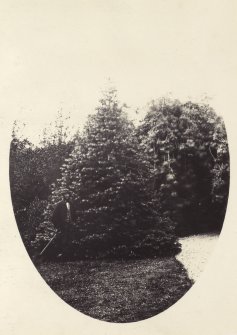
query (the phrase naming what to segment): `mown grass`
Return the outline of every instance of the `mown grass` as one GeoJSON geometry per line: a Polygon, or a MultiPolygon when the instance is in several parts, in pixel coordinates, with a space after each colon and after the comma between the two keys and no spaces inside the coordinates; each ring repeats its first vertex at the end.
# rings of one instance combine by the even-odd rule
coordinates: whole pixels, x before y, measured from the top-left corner
{"type": "Polygon", "coordinates": [[[165,258],[138,260],[116,261],[85,261],[53,263],[44,263],[37,266],[40,273],[49,285],[63,300],[76,309],[85,314],[97,319],[112,322],[133,322],[145,319],[153,316],[163,311],[173,304],[183,296],[192,285],[191,281],[188,277],[186,271],[180,263],[173,257],[169,258],[165,258]]]}

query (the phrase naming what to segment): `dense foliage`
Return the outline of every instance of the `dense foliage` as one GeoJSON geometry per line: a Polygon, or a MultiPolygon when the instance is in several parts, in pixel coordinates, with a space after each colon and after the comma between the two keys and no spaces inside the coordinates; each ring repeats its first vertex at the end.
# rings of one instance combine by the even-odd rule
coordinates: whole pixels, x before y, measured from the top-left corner
{"type": "Polygon", "coordinates": [[[10,176],[12,200],[17,223],[24,242],[29,252],[33,249],[40,250],[56,230],[50,219],[56,204],[60,201],[65,190],[69,190],[77,211],[77,219],[71,227],[71,237],[69,241],[71,252],[75,257],[148,257],[173,254],[179,250],[176,236],[216,230],[220,231],[224,218],[228,196],[229,180],[229,159],[226,133],[223,121],[207,104],[196,104],[189,102],[182,104],[176,100],[162,99],[151,103],[144,119],[137,128],[128,120],[124,106],[117,101],[115,90],[109,90],[102,98],[95,114],[90,116],[82,134],[69,138],[70,130],[65,126],[63,114],[59,114],[52,130],[45,130],[40,145],[36,146],[19,136],[14,128],[10,154],[10,176]]]}
{"type": "Polygon", "coordinates": [[[64,161],[71,151],[73,147],[75,139],[67,140],[69,129],[63,127],[63,115],[59,113],[54,125],[49,129],[45,129],[40,145],[34,146],[29,140],[22,138],[19,129],[20,127],[16,121],[13,129],[10,151],[10,178],[11,194],[14,211],[19,230],[28,249],[31,247],[32,241],[35,237],[38,226],[43,219],[43,211],[45,208],[45,202],[51,193],[51,185],[56,179],[60,177],[60,168],[64,161]],[[37,213],[32,215],[33,207],[37,213]],[[31,231],[29,239],[29,228],[31,231]],[[40,211],[36,209],[40,207],[40,211]]]}
{"type": "Polygon", "coordinates": [[[73,237],[74,242],[78,242],[76,252],[87,257],[109,257],[122,256],[126,257],[151,256],[177,251],[178,246],[174,232],[174,225],[171,220],[162,218],[162,216],[157,210],[156,202],[151,198],[147,183],[149,172],[147,162],[134,134],[135,130],[133,124],[129,122],[123,110],[119,105],[116,99],[115,91],[112,90],[102,99],[95,115],[90,116],[84,132],[83,137],[70,156],[61,167],[62,177],[57,182],[52,193],[46,217],[51,218],[48,214],[52,212],[52,205],[59,201],[65,188],[69,190],[76,203],[78,218],[76,230],[80,241],[75,241],[75,233],[73,237]]]}
{"type": "Polygon", "coordinates": [[[223,121],[208,105],[189,102],[182,104],[178,101],[174,101],[166,99],[162,99],[157,102],[153,101],[145,118],[137,131],[137,135],[145,152],[149,155],[150,171],[155,196],[159,201],[161,210],[165,211],[166,215],[172,218],[178,222],[178,233],[187,234],[215,230],[220,230],[223,222],[228,194],[229,180],[229,163],[227,138],[223,121]]]}

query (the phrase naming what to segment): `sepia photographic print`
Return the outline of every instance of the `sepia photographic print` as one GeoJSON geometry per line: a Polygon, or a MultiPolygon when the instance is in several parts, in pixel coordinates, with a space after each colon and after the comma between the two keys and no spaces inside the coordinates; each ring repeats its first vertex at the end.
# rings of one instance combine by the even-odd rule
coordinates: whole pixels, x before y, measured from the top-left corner
{"type": "Polygon", "coordinates": [[[232,308],[226,317],[223,309],[235,305],[234,274],[235,233],[225,219],[231,205],[232,165],[234,161],[232,124],[234,91],[232,83],[234,64],[232,57],[227,61],[232,35],[233,17],[237,7],[230,1],[226,6],[221,2],[210,1],[197,3],[184,1],[93,1],[38,3],[25,0],[21,2],[4,3],[2,14],[5,19],[3,33],[6,82],[2,89],[1,142],[6,145],[5,153],[6,168],[2,164],[2,186],[3,240],[0,251],[3,262],[1,287],[4,304],[2,315],[4,334],[40,334],[47,332],[54,334],[157,334],[196,334],[202,333],[236,335],[232,308]],[[225,8],[227,14],[223,19],[226,25],[220,33],[219,23],[225,8]],[[33,329],[33,320],[40,323],[33,329]],[[228,321],[228,333],[223,330],[228,321]],[[220,314],[226,320],[221,323],[220,314]]]}
{"type": "Polygon", "coordinates": [[[135,322],[154,316],[171,306],[189,290],[202,270],[222,228],[227,204],[229,184],[229,156],[226,132],[222,118],[206,103],[181,102],[164,97],[148,104],[146,114],[136,127],[125,112],[126,105],[118,102],[115,88],[109,88],[103,94],[94,114],[90,115],[81,132],[76,128],[73,137],[61,112],[50,129],[45,129],[39,143],[34,145],[21,134],[16,121],[13,129],[10,153],[10,180],[12,201],[16,221],[24,244],[36,268],[51,288],[66,302],[79,311],[97,319],[113,322],[135,322]]]}

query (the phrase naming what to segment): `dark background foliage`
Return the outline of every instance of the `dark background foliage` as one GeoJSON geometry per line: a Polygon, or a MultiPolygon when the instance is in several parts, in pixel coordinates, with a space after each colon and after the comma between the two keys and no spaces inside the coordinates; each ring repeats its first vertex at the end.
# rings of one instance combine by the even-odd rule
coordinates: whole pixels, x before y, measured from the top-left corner
{"type": "Polygon", "coordinates": [[[150,172],[155,196],[160,204],[161,210],[166,212],[167,216],[171,218],[177,222],[177,233],[183,235],[214,231],[220,232],[223,222],[227,202],[229,185],[229,161],[227,137],[223,121],[213,110],[210,106],[203,104],[196,104],[189,102],[182,104],[178,101],[162,99],[151,102],[147,115],[137,131],[137,135],[144,150],[148,154],[151,167],[150,172]]]}

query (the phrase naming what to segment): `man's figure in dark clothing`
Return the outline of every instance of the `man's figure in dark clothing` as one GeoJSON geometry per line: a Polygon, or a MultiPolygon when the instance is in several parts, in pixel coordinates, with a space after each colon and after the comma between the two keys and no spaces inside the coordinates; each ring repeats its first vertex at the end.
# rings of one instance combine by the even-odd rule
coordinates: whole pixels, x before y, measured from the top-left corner
{"type": "Polygon", "coordinates": [[[72,202],[70,200],[70,196],[68,192],[66,192],[63,196],[63,200],[59,202],[56,206],[52,216],[52,221],[53,223],[57,229],[58,233],[57,241],[60,249],[60,254],[59,252],[58,257],[61,257],[64,253],[64,255],[68,253],[68,248],[70,241],[70,234],[72,222],[76,221],[75,220],[75,213],[72,202]]]}

